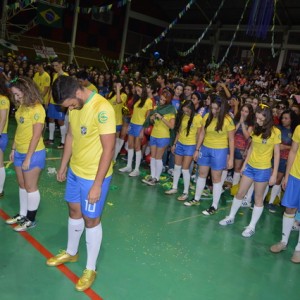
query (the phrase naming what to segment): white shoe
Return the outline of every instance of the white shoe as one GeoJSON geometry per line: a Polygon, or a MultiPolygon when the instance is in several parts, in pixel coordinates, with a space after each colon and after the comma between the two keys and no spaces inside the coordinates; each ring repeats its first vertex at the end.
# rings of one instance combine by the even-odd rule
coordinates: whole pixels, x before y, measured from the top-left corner
{"type": "Polygon", "coordinates": [[[119,171],[123,173],[130,173],[132,170],[132,168],[127,166],[126,167],[120,168],[119,171]]]}
{"type": "Polygon", "coordinates": [[[169,195],[176,194],[177,193],[177,189],[172,188],[172,189],[165,191],[165,194],[169,195]]]}
{"type": "Polygon", "coordinates": [[[248,225],[242,233],[242,236],[248,238],[255,234],[255,229],[249,226],[248,225]]]}
{"type": "Polygon", "coordinates": [[[133,170],[130,174],[129,172],[129,176],[132,177],[136,177],[140,175],[140,171],[138,170],[133,170]]]}
{"type": "Polygon", "coordinates": [[[230,216],[226,216],[223,220],[219,221],[219,224],[222,226],[226,226],[234,223],[234,218],[228,217],[230,216]]]}

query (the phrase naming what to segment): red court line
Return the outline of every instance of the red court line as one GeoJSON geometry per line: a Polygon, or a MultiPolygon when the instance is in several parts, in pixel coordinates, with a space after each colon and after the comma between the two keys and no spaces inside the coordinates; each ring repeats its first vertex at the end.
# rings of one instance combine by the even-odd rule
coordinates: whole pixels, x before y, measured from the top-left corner
{"type": "MultiPolygon", "coordinates": [[[[20,235],[34,247],[41,254],[47,259],[54,256],[50,251],[49,251],[33,237],[27,232],[20,232],[20,235]]],[[[79,278],[79,277],[72,272],[69,268],[64,265],[61,265],[57,267],[63,274],[75,284],[76,284],[79,278]]],[[[104,300],[99,295],[90,288],[83,292],[91,299],[94,300],[104,300]]],[[[2,219],[6,220],[10,217],[1,209],[0,210],[0,215],[2,219]]],[[[17,225],[13,225],[14,228],[17,225]]]]}

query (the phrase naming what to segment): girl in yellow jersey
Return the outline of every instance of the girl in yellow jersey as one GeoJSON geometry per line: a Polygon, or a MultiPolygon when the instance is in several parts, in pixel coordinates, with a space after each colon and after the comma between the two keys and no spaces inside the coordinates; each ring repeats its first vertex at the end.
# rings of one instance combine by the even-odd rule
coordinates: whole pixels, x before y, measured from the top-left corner
{"type": "Polygon", "coordinates": [[[182,171],[184,185],[184,190],[182,195],[177,198],[179,201],[183,201],[187,199],[189,190],[190,178],[190,168],[196,148],[197,138],[200,134],[200,132],[202,125],[202,117],[195,112],[195,107],[192,101],[186,101],[181,105],[180,109],[176,118],[176,126],[175,124],[176,137],[174,143],[172,147],[172,151],[175,155],[175,163],[173,177],[173,184],[172,188],[164,193],[167,194],[173,194],[177,193],[178,182],[182,171]]]}
{"type": "Polygon", "coordinates": [[[136,83],[136,92],[139,97],[139,99],[134,105],[133,113],[129,127],[128,136],[128,155],[127,166],[118,170],[121,172],[128,172],[130,177],[134,177],[139,176],[140,172],[139,169],[141,161],[142,156],[141,147],[141,140],[143,137],[144,132],[143,131],[143,125],[150,112],[153,108],[153,103],[151,99],[147,97],[147,92],[145,84],[141,83],[136,83]],[[135,168],[132,172],[132,164],[134,153],[135,149],[136,161],[135,168]]]}
{"type": "Polygon", "coordinates": [[[174,129],[175,121],[176,109],[172,106],[171,101],[174,95],[173,90],[169,88],[165,88],[162,92],[160,99],[159,105],[152,111],[144,124],[144,127],[148,127],[150,123],[154,124],[153,127],[150,138],[150,142],[151,158],[150,162],[151,176],[143,179],[142,181],[148,185],[153,186],[158,183],[163,169],[163,165],[162,158],[165,150],[170,143],[170,129],[174,129]]]}
{"type": "Polygon", "coordinates": [[[211,215],[216,212],[222,191],[222,184],[221,180],[222,172],[225,168],[230,169],[233,167],[234,148],[234,131],[235,127],[232,119],[228,114],[228,105],[227,100],[215,95],[211,95],[211,105],[209,114],[206,114],[203,120],[203,129],[200,134],[194,156],[194,158],[199,166],[199,175],[197,179],[195,197],[191,200],[184,203],[185,206],[199,205],[200,198],[206,183],[206,179],[210,169],[213,183],[213,202],[210,208],[201,212],[206,215],[211,215]],[[203,144],[199,154],[199,149],[203,140],[203,144]]]}
{"type": "Polygon", "coordinates": [[[10,155],[10,160],[14,162],[15,169],[19,186],[20,208],[20,213],[6,221],[7,224],[11,224],[20,223],[13,229],[16,231],[25,231],[30,228],[32,228],[36,225],[35,218],[40,201],[40,194],[38,188],[38,180],[41,171],[45,166],[46,153],[42,135],[45,119],[45,111],[42,105],[42,99],[38,89],[31,79],[24,77],[12,80],[11,85],[11,90],[18,107],[15,116],[17,123],[17,127],[10,155]]]}
{"type": "MultiPolygon", "coordinates": [[[[283,215],[282,224],[282,236],[281,241],[271,246],[270,251],[274,253],[278,253],[283,251],[287,249],[287,247],[291,231],[294,224],[295,216],[298,209],[297,217],[299,222],[300,200],[300,163],[299,165],[300,157],[300,124],[295,130],[292,138],[293,142],[289,154],[286,169],[285,176],[283,181],[282,186],[285,191],[282,201],[282,205],[285,206],[285,211],[283,215]]],[[[292,257],[291,260],[294,263],[300,263],[300,231],[299,233],[298,242],[292,257]]]]}
{"type": "Polygon", "coordinates": [[[242,236],[247,237],[251,237],[255,232],[256,225],[263,211],[263,197],[267,185],[274,185],[276,181],[279,163],[280,153],[281,134],[279,129],[273,126],[273,118],[271,108],[263,104],[262,104],[256,108],[256,120],[252,134],[252,142],[241,170],[242,176],[238,193],[236,195],[233,200],[229,216],[219,222],[220,225],[225,226],[234,223],[235,216],[241,205],[242,201],[253,182],[254,182],[255,198],[255,203],[250,223],[243,232],[242,236]],[[274,154],[274,158],[273,171],[271,168],[271,161],[274,154]]]}
{"type": "Polygon", "coordinates": [[[116,122],[116,141],[115,152],[113,160],[115,162],[120,151],[124,143],[124,139],[121,139],[120,136],[121,131],[123,122],[122,109],[124,105],[127,101],[127,96],[120,81],[121,80],[116,80],[113,84],[113,91],[109,94],[107,98],[110,103],[113,107],[115,112],[116,122]]]}
{"type": "Polygon", "coordinates": [[[6,85],[6,82],[4,77],[0,77],[0,198],[4,196],[3,188],[5,182],[6,174],[4,166],[4,152],[7,146],[8,142],[7,127],[8,129],[8,119],[10,106],[10,102],[8,97],[9,95],[6,85]]]}

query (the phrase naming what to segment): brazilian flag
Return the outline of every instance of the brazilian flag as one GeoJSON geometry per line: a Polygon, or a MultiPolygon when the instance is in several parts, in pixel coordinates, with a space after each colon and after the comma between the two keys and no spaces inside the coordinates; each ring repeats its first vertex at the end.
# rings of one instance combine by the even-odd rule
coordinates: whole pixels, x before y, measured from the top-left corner
{"type": "Polygon", "coordinates": [[[37,9],[38,11],[38,23],[45,26],[48,26],[56,28],[62,27],[62,22],[63,8],[55,6],[48,5],[43,3],[38,3],[37,9]]]}

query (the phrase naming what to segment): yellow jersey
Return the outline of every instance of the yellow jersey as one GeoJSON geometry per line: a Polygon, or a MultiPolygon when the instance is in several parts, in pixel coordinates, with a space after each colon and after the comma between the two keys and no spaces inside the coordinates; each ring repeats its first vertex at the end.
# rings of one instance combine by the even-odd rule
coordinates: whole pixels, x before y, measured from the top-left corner
{"type": "MultiPolygon", "coordinates": [[[[157,138],[170,138],[170,129],[164,122],[164,121],[157,119],[155,119],[155,120],[152,131],[151,132],[151,136],[157,138]]],[[[171,119],[175,119],[175,114],[167,114],[163,115],[163,117],[165,120],[170,121],[171,119]]]]}
{"type": "Polygon", "coordinates": [[[143,125],[146,119],[147,113],[148,111],[153,109],[153,103],[152,99],[148,98],[145,102],[143,107],[138,107],[141,101],[142,100],[138,100],[134,105],[133,114],[132,113],[131,123],[138,125],[143,125]]]}
{"type": "Polygon", "coordinates": [[[293,135],[292,140],[297,143],[299,147],[298,148],[295,159],[291,168],[290,173],[293,176],[299,179],[300,179],[300,143],[300,125],[298,125],[295,130],[293,135]]]}
{"type": "MultiPolygon", "coordinates": [[[[33,125],[39,123],[44,124],[46,115],[43,105],[39,103],[32,107],[30,107],[21,105],[16,112],[15,116],[17,123],[17,127],[15,136],[14,140],[15,142],[15,146],[17,151],[24,154],[28,152],[28,150],[33,134],[33,125]]],[[[41,136],[35,151],[41,150],[45,148],[42,135],[41,136]]]]}
{"type": "Polygon", "coordinates": [[[9,114],[10,107],[10,103],[9,99],[5,96],[4,95],[0,95],[0,110],[7,110],[6,115],[6,120],[5,125],[2,131],[1,133],[0,131],[0,135],[2,133],[7,133],[8,124],[9,114]]]}
{"type": "Polygon", "coordinates": [[[274,146],[281,143],[281,133],[279,129],[273,126],[271,136],[267,139],[262,139],[261,135],[259,136],[252,134],[254,133],[251,134],[252,138],[252,151],[249,158],[248,163],[248,164],[254,168],[261,169],[267,169],[271,167],[271,160],[273,156],[274,146]]]}
{"type": "Polygon", "coordinates": [[[116,125],[122,125],[123,122],[122,117],[122,108],[124,104],[125,104],[127,100],[127,96],[125,93],[121,93],[120,97],[122,102],[121,103],[117,103],[116,98],[118,96],[114,95],[111,99],[108,99],[109,102],[112,106],[114,108],[116,120],[116,125]]]}
{"type": "Polygon", "coordinates": [[[187,132],[188,122],[190,118],[189,116],[185,115],[183,117],[179,131],[179,136],[178,140],[181,144],[186,145],[195,145],[197,142],[197,133],[198,129],[202,127],[202,118],[199,114],[195,114],[192,122],[188,136],[187,137],[187,132]]]}
{"type": "MultiPolygon", "coordinates": [[[[70,166],[72,170],[77,176],[90,180],[94,180],[97,173],[99,163],[103,150],[103,145],[101,144],[100,137],[102,135],[115,133],[116,131],[115,114],[113,109],[109,102],[105,98],[98,94],[92,93],[82,109],[76,111],[76,109],[69,111],[69,120],[72,132],[73,139],[72,146],[72,154],[70,162],[70,166]]],[[[112,163],[106,175],[106,178],[112,174],[112,163]]]]}
{"type": "Polygon", "coordinates": [[[86,87],[87,89],[93,92],[96,92],[97,94],[98,90],[94,84],[91,83],[87,86],[86,87]]]}
{"type": "MultiPolygon", "coordinates": [[[[33,80],[36,84],[41,94],[43,94],[45,88],[49,87],[50,88],[50,85],[51,81],[50,76],[47,72],[43,72],[43,74],[41,74],[38,72],[36,72],[34,76],[33,80]]],[[[49,89],[48,93],[43,97],[43,104],[47,104],[49,99],[50,89],[49,89]]]]}
{"type": "MultiPolygon", "coordinates": [[[[52,83],[59,77],[59,74],[58,73],[54,73],[52,83]]],[[[50,102],[52,104],[57,105],[54,101],[51,93],[50,102]]],[[[65,72],[61,75],[68,76],[69,76],[69,74],[65,72]]]]}
{"type": "MultiPolygon", "coordinates": [[[[235,130],[235,126],[233,121],[232,118],[228,115],[226,115],[224,119],[223,127],[222,128],[219,132],[215,130],[215,129],[217,125],[217,118],[213,118],[210,124],[205,130],[205,134],[204,138],[203,145],[207,147],[217,149],[221,149],[228,148],[229,143],[228,138],[228,132],[235,130]]],[[[209,114],[206,114],[203,119],[203,125],[204,127],[208,118],[209,114]]]]}

